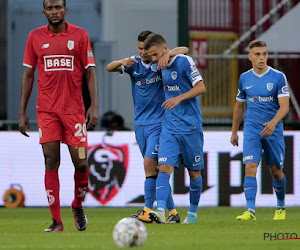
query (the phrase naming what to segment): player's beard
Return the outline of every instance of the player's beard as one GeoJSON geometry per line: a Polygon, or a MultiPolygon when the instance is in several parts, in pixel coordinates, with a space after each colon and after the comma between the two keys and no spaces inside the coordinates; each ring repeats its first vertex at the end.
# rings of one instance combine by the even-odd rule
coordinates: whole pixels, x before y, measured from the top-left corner
{"type": "Polygon", "coordinates": [[[55,23],[48,19],[48,23],[53,26],[57,26],[61,25],[64,21],[64,19],[60,19],[59,21],[55,23]]]}

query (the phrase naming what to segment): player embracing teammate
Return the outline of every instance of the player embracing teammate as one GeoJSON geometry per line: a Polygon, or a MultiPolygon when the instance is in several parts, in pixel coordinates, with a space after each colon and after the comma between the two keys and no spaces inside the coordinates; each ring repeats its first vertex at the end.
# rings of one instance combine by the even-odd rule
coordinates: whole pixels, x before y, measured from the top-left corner
{"type": "MultiPolygon", "coordinates": [[[[165,94],[165,100],[162,105],[165,110],[165,116],[162,125],[162,130],[159,141],[159,149],[158,156],[159,172],[156,184],[157,211],[149,211],[149,217],[157,223],[165,223],[165,213],[167,198],[170,192],[170,188],[169,179],[174,167],[179,168],[182,159],[182,162],[189,172],[190,178],[190,205],[189,210],[183,224],[192,224],[197,222],[197,216],[198,206],[202,189],[202,180],[201,171],[204,167],[203,152],[203,143],[202,118],[199,100],[198,96],[206,91],[203,80],[194,62],[191,57],[183,55],[176,55],[168,61],[167,65],[162,71],[162,78],[165,94]]],[[[153,61],[159,61],[168,49],[165,39],[160,34],[152,34],[147,37],[144,44],[144,48],[153,61]]]]}

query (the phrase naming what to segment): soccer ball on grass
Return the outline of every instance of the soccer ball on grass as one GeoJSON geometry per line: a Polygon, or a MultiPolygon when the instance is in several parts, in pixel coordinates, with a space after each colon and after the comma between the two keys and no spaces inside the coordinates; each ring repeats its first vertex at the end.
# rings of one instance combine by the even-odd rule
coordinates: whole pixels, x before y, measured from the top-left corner
{"type": "Polygon", "coordinates": [[[131,218],[127,217],[129,218],[124,218],[119,221],[115,226],[113,230],[113,238],[116,244],[120,247],[139,247],[143,246],[147,238],[147,231],[145,225],[140,221],[134,218],[131,218]]]}

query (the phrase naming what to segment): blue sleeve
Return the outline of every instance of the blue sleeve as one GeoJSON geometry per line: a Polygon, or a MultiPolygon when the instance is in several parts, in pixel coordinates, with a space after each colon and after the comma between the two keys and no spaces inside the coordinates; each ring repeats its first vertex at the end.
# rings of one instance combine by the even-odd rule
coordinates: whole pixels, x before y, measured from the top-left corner
{"type": "Polygon", "coordinates": [[[238,87],[238,91],[237,93],[236,100],[240,102],[245,102],[246,100],[246,94],[244,90],[242,80],[242,76],[240,76],[238,87]]]}
{"type": "Polygon", "coordinates": [[[290,96],[286,76],[282,73],[280,76],[278,83],[277,96],[279,97],[290,96]]]}
{"type": "Polygon", "coordinates": [[[128,67],[124,66],[124,72],[129,73],[127,74],[131,75],[133,71],[133,65],[130,67],[128,67]]]}
{"type": "Polygon", "coordinates": [[[184,67],[186,75],[190,81],[193,87],[197,82],[203,80],[201,75],[195,63],[192,58],[188,57],[187,57],[183,60],[182,60],[184,64],[184,67]]]}
{"type": "MultiPolygon", "coordinates": [[[[133,71],[134,71],[137,64],[136,62],[135,64],[134,64],[130,67],[128,67],[124,66],[124,72],[129,73],[127,74],[132,75],[133,71]]],[[[136,56],[131,56],[131,58],[133,58],[137,60],[136,56]]]]}

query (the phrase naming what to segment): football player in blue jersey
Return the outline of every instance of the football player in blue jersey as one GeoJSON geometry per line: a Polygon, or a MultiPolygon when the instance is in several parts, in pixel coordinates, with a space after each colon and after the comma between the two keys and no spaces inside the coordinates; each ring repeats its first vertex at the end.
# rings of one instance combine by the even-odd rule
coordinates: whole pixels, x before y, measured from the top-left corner
{"type": "Polygon", "coordinates": [[[285,206],[286,178],[283,172],[283,168],[285,156],[285,145],[283,133],[283,119],[289,111],[289,92],[286,77],[283,73],[267,65],[268,53],[266,42],[255,40],[248,45],[249,51],[248,57],[252,64],[252,69],[244,73],[240,76],[237,96],[233,114],[232,134],[230,142],[235,146],[238,146],[238,131],[241,120],[242,122],[244,111],[246,110],[244,126],[243,161],[245,165],[245,169],[244,190],[247,203],[247,210],[235,219],[240,220],[256,220],[255,211],[255,201],[257,190],[257,184],[256,175],[258,166],[263,152],[266,161],[273,179],[273,185],[277,198],[277,207],[273,220],[284,220],[286,215],[285,206]]]}
{"type": "MultiPolygon", "coordinates": [[[[190,205],[189,210],[183,224],[192,224],[197,222],[197,216],[198,206],[202,189],[202,180],[201,171],[204,167],[203,154],[203,143],[202,118],[199,100],[198,96],[206,91],[203,80],[192,58],[184,55],[176,55],[170,59],[166,67],[162,71],[162,78],[165,94],[165,100],[162,104],[165,110],[165,117],[162,124],[162,130],[159,142],[160,145],[158,162],[159,166],[159,172],[156,185],[157,211],[149,211],[149,217],[157,223],[165,223],[165,213],[167,198],[170,192],[170,188],[169,179],[174,167],[178,168],[181,160],[188,170],[190,177],[190,205]]],[[[153,61],[159,61],[164,54],[169,50],[165,40],[160,34],[150,34],[144,42],[144,48],[153,61]]]]}
{"type": "MultiPolygon", "coordinates": [[[[132,215],[133,216],[144,222],[152,222],[149,218],[148,212],[152,210],[155,197],[155,188],[157,176],[157,165],[159,138],[161,131],[161,125],[164,115],[164,110],[161,104],[165,101],[164,92],[161,79],[161,73],[157,68],[164,67],[168,61],[170,56],[181,53],[188,53],[189,49],[185,47],[179,47],[167,52],[158,65],[156,62],[152,62],[151,58],[143,51],[144,39],[153,32],[149,31],[144,31],[139,34],[137,43],[138,47],[139,56],[132,56],[132,57],[114,61],[107,65],[106,69],[111,72],[115,71],[122,73],[128,73],[131,78],[132,93],[134,105],[135,132],[137,141],[144,160],[144,167],[146,178],[144,188],[145,205],[143,209],[132,215]]],[[[180,218],[175,208],[171,192],[168,198],[167,207],[169,211],[168,223],[180,223],[180,218]]]]}

